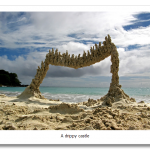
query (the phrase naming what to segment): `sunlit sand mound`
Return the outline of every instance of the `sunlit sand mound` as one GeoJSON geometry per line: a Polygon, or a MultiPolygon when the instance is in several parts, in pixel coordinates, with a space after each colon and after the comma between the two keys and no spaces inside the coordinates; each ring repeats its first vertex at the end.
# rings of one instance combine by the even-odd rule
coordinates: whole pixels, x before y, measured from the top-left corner
{"type": "Polygon", "coordinates": [[[62,103],[60,104],[55,106],[51,106],[49,107],[50,111],[50,112],[55,113],[53,112],[58,113],[66,114],[65,113],[71,114],[78,113],[84,111],[84,110],[79,108],[77,104],[72,104],[62,103]]]}
{"type": "Polygon", "coordinates": [[[22,99],[26,99],[32,97],[40,98],[41,99],[45,99],[44,96],[42,96],[41,92],[40,92],[38,87],[37,89],[33,91],[30,86],[27,86],[23,92],[18,96],[17,97],[22,99]]]}

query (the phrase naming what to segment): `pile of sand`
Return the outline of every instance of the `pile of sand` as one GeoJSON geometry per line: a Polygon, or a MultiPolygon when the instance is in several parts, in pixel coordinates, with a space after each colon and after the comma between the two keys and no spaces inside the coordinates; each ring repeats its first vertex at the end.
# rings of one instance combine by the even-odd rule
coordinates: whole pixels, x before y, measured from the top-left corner
{"type": "Polygon", "coordinates": [[[16,97],[8,97],[4,95],[0,95],[0,130],[150,130],[150,105],[143,102],[138,103],[134,102],[130,102],[125,99],[121,99],[113,103],[111,107],[104,104],[103,101],[90,99],[86,102],[78,103],[79,104],[62,103],[61,101],[57,101],[45,99],[43,100],[33,97],[29,99],[20,99],[16,97]]]}
{"type": "Polygon", "coordinates": [[[84,110],[79,108],[77,104],[73,104],[61,103],[61,104],[54,106],[49,106],[50,111],[51,113],[55,113],[66,114],[66,113],[71,114],[78,113],[84,111],[84,110]]]}

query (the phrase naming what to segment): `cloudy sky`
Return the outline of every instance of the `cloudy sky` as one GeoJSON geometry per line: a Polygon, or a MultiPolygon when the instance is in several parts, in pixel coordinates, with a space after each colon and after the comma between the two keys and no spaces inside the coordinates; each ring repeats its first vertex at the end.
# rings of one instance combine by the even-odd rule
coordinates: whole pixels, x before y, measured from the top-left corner
{"type": "MultiPolygon", "coordinates": [[[[0,69],[3,69],[7,71],[17,73],[20,81],[24,84],[30,84],[36,73],[37,68],[45,58],[46,54],[48,53],[49,49],[56,48],[63,54],[67,49],[70,54],[83,54],[83,51],[91,50],[89,48],[96,43],[103,42],[108,33],[111,37],[113,42],[117,47],[119,54],[120,64],[119,68],[120,84],[124,87],[150,87],[150,15],[150,11],[138,11],[134,12],[130,11],[116,12],[112,11],[88,12],[47,12],[0,12],[0,69]]],[[[55,86],[88,87],[109,87],[111,81],[110,64],[111,66],[110,57],[109,57],[104,60],[89,67],[74,69],[65,67],[49,65],[49,70],[46,77],[41,85],[42,86],[55,86]]]]}

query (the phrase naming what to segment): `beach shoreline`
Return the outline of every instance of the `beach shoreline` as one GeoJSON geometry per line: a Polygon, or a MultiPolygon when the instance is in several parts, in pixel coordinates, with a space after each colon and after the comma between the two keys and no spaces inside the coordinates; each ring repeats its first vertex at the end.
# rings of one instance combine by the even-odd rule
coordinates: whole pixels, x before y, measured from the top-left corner
{"type": "Polygon", "coordinates": [[[9,97],[3,94],[0,94],[0,130],[150,130],[150,104],[143,101],[139,102],[140,103],[128,101],[125,99],[121,99],[117,100],[110,106],[105,105],[101,99],[94,100],[89,98],[86,102],[74,103],[65,103],[58,100],[46,99],[41,99],[33,97],[27,98],[9,97]]]}

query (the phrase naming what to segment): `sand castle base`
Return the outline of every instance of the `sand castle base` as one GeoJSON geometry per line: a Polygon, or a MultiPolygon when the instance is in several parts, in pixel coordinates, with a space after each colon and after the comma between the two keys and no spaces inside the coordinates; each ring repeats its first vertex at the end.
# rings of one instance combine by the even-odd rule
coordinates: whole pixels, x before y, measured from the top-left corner
{"type": "Polygon", "coordinates": [[[122,99],[127,99],[125,100],[131,102],[135,102],[137,101],[133,98],[131,98],[121,89],[121,85],[115,86],[117,85],[111,85],[109,90],[107,94],[100,99],[102,102],[103,100],[103,104],[108,106],[112,106],[112,102],[113,103],[122,99]]]}
{"type": "Polygon", "coordinates": [[[35,97],[41,99],[45,99],[45,98],[41,93],[39,89],[37,89],[33,91],[30,86],[27,86],[23,92],[18,96],[16,97],[23,99],[27,99],[31,97],[35,97]]]}

